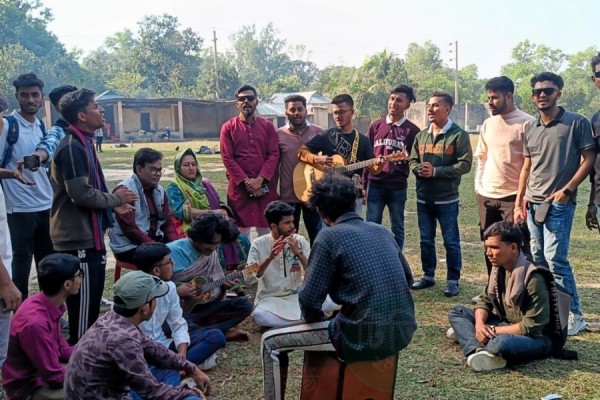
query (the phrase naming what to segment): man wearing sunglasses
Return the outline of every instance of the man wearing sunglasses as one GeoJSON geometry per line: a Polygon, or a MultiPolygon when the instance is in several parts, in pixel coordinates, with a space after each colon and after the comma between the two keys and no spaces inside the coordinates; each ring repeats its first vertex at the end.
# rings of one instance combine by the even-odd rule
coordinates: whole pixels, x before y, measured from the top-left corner
{"type": "Polygon", "coordinates": [[[43,258],[37,268],[38,283],[41,291],[27,298],[16,312],[11,322],[8,353],[2,369],[3,386],[9,399],[43,398],[64,398],[63,387],[66,371],[64,364],[68,363],[74,348],[68,344],[62,334],[60,318],[66,311],[66,298],[78,293],[84,276],[77,257],[69,254],[57,253],[43,258]]]}
{"type": "Polygon", "coordinates": [[[579,114],[567,111],[558,105],[564,83],[560,76],[550,72],[543,72],[531,78],[532,100],[540,112],[538,119],[532,123],[525,133],[524,148],[523,154],[525,159],[520,176],[514,215],[515,223],[525,218],[525,213],[521,206],[524,198],[527,203],[527,223],[531,236],[531,250],[534,263],[548,266],[554,276],[556,282],[571,298],[568,334],[575,335],[585,329],[586,325],[581,309],[572,267],[567,259],[572,225],[577,197],[577,188],[588,174],[594,163],[597,151],[590,123],[586,118],[579,114]]]}
{"type": "Polygon", "coordinates": [[[255,227],[259,236],[269,233],[269,225],[263,214],[264,209],[272,201],[278,199],[277,189],[279,154],[278,136],[272,123],[267,120],[256,115],[256,108],[258,104],[256,89],[249,85],[245,85],[236,90],[236,106],[240,112],[239,115],[227,121],[221,128],[220,145],[221,156],[226,170],[227,178],[229,182],[227,196],[229,205],[233,212],[239,228],[240,232],[249,237],[251,228],[255,227]]]}
{"type": "Polygon", "coordinates": [[[120,182],[112,192],[116,194],[125,190],[133,191],[139,198],[130,204],[136,209],[131,213],[122,215],[114,213],[116,224],[109,230],[110,246],[117,260],[135,264],[134,258],[137,247],[144,243],[169,243],[179,238],[174,224],[165,189],[160,184],[160,180],[164,171],[162,163],[163,153],[150,148],[140,148],[134,155],[132,176],[120,182]]]}
{"type": "MultiPolygon", "coordinates": [[[[590,196],[588,204],[588,209],[586,213],[586,225],[590,230],[599,228],[598,219],[600,215],[600,157],[597,157],[594,167],[590,172],[590,177],[591,185],[590,196]]],[[[591,65],[593,73],[591,80],[596,87],[600,89],[600,52],[591,59],[591,65]]],[[[594,137],[599,147],[600,147],[600,110],[592,116],[591,123],[594,137]]]]}
{"type": "Polygon", "coordinates": [[[78,400],[102,398],[107,399],[121,399],[130,398],[129,393],[132,389],[143,398],[152,399],[203,399],[210,390],[210,380],[196,365],[142,333],[138,327],[142,322],[150,320],[156,308],[156,299],[165,296],[169,291],[169,286],[159,278],[140,271],[133,271],[124,275],[114,286],[114,307],[95,322],[80,340],[70,360],[65,381],[65,393],[67,399],[78,400]],[[148,364],[156,365],[160,368],[177,370],[193,378],[199,388],[192,389],[185,385],[176,387],[156,381],[151,372],[148,364]]]}

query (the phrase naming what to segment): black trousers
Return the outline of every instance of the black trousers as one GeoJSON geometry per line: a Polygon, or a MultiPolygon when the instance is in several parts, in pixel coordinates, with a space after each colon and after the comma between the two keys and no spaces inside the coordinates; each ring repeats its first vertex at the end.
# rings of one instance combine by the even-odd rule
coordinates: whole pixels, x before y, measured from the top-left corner
{"type": "Polygon", "coordinates": [[[36,265],[46,256],[54,252],[51,238],[49,225],[50,219],[50,210],[45,210],[36,212],[20,212],[7,214],[7,219],[11,237],[13,257],[12,264],[12,279],[16,286],[20,291],[24,301],[28,296],[29,279],[32,260],[35,259],[36,265]]]}
{"type": "Polygon", "coordinates": [[[295,209],[294,214],[294,225],[297,231],[299,230],[300,216],[302,214],[304,223],[308,234],[311,247],[318,233],[321,228],[321,219],[318,213],[302,203],[288,203],[295,209]]]}
{"type": "Polygon", "coordinates": [[[194,308],[192,313],[184,314],[184,318],[188,321],[190,335],[198,330],[217,329],[225,331],[236,326],[247,318],[252,312],[253,306],[249,299],[245,296],[239,296],[239,297],[220,299],[207,304],[198,305],[194,308]]]}
{"type": "Polygon", "coordinates": [[[70,340],[70,344],[75,344],[92,324],[98,319],[104,286],[106,267],[106,250],[84,249],[85,250],[68,251],[64,252],[77,256],[80,262],[80,266],[84,273],[84,277],[81,283],[81,287],[78,294],[69,296],[66,301],[68,312],[70,340]]]}

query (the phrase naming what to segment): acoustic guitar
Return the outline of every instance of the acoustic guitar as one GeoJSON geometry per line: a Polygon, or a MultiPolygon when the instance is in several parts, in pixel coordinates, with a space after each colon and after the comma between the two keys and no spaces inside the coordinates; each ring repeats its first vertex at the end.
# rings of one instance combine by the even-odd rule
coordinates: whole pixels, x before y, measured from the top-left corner
{"type": "MultiPolygon", "coordinates": [[[[217,280],[208,282],[208,280],[202,277],[197,277],[190,280],[197,286],[192,295],[181,300],[181,306],[184,313],[191,313],[197,305],[206,304],[210,298],[210,294],[212,290],[219,287],[227,282],[232,282],[239,279],[243,279],[259,270],[259,264],[255,263],[248,266],[242,270],[232,272],[217,280]]],[[[183,284],[180,281],[177,285],[183,284]]]]}
{"type": "MultiPolygon", "coordinates": [[[[341,156],[336,154],[332,156],[333,162],[333,167],[328,167],[321,165],[312,165],[299,161],[293,172],[293,180],[294,192],[297,198],[304,203],[308,202],[310,191],[314,182],[322,179],[325,173],[333,172],[334,173],[344,173],[371,166],[381,161],[379,158],[375,158],[351,164],[346,164],[345,159],[341,156]]],[[[405,151],[399,151],[383,157],[385,161],[407,161],[408,157],[405,151]]]]}

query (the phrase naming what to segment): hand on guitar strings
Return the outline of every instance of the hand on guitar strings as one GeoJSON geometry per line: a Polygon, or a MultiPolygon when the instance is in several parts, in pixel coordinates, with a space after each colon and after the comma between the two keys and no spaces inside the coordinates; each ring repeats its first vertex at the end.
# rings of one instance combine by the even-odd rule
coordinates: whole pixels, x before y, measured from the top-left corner
{"type": "Polygon", "coordinates": [[[182,298],[186,297],[190,297],[194,295],[195,290],[197,286],[193,281],[189,281],[189,282],[182,284],[181,285],[177,287],[177,294],[182,298]]]}
{"type": "Polygon", "coordinates": [[[333,158],[329,156],[320,155],[313,157],[313,163],[316,164],[322,165],[326,167],[334,167],[333,158]]]}

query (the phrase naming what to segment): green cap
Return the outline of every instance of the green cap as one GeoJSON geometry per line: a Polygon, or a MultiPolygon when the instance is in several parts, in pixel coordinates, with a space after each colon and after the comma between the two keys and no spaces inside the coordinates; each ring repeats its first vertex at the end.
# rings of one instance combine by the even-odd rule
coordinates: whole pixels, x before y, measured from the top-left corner
{"type": "Polygon", "coordinates": [[[114,286],[114,301],[115,305],[129,310],[136,309],[151,301],[152,299],[164,296],[168,293],[169,289],[167,284],[157,277],[141,271],[132,271],[120,278],[114,286]]]}

